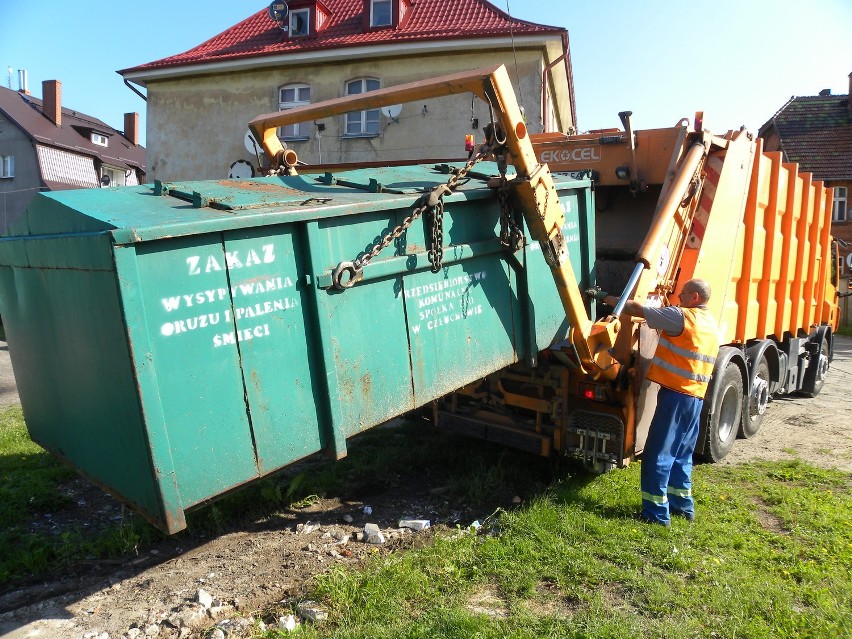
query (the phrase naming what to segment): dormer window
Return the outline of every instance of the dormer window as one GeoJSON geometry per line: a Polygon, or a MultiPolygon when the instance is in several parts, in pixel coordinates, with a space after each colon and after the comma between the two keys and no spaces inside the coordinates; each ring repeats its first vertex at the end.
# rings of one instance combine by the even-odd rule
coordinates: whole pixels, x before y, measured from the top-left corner
{"type": "Polygon", "coordinates": [[[392,13],[393,4],[392,0],[371,0],[371,10],[370,27],[376,27],[393,26],[393,11],[392,13]]]}
{"type": "Polygon", "coordinates": [[[283,28],[290,39],[312,36],[322,31],[330,20],[331,14],[325,5],[319,0],[292,0],[289,4],[289,10],[287,16],[279,25],[283,28]]]}
{"type": "Polygon", "coordinates": [[[365,31],[393,28],[394,29],[403,28],[408,19],[410,12],[411,0],[363,0],[363,23],[365,31]]]}
{"type": "Polygon", "coordinates": [[[310,9],[308,8],[291,10],[289,14],[289,33],[290,37],[305,36],[310,34],[310,9]]]}
{"type": "Polygon", "coordinates": [[[92,143],[100,146],[107,147],[108,145],[108,137],[100,133],[92,132],[90,139],[92,143]]]}

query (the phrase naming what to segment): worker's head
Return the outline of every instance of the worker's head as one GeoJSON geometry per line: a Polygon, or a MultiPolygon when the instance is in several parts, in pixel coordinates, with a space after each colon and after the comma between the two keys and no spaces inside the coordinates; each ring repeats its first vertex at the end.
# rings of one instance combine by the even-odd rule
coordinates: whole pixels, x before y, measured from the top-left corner
{"type": "Polygon", "coordinates": [[[706,280],[700,279],[691,279],[684,284],[678,296],[681,307],[691,308],[705,304],[709,301],[711,293],[710,285],[706,280]]]}

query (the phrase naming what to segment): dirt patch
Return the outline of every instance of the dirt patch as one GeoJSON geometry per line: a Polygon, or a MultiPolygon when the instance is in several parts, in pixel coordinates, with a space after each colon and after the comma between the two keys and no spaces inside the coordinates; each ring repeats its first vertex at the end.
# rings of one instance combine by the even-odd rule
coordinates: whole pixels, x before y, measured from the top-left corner
{"type": "Polygon", "coordinates": [[[835,336],[834,358],[821,393],[815,398],[791,396],[773,400],[769,405],[767,414],[760,431],[750,440],[738,440],[730,454],[723,460],[722,464],[737,464],[757,459],[772,460],[788,460],[799,458],[822,467],[830,467],[852,473],[852,404],[849,400],[849,390],[852,385],[852,338],[835,336]]]}
{"type": "MultiPolygon", "coordinates": [[[[318,575],[334,565],[356,566],[375,554],[403,550],[417,544],[429,543],[436,527],[419,532],[397,528],[398,519],[405,517],[430,519],[438,529],[483,518],[491,512],[467,511],[441,497],[437,478],[402,477],[389,492],[363,493],[319,500],[306,509],[275,512],[240,529],[228,530],[209,538],[178,542],[171,538],[122,562],[79,562],[61,580],[27,585],[0,597],[0,634],[7,639],[82,639],[119,639],[125,637],[206,637],[216,622],[227,637],[250,637],[252,615],[279,602],[298,602],[318,575]],[[368,522],[377,523],[387,540],[381,546],[354,539],[368,522]],[[210,598],[198,603],[201,590],[210,598]],[[366,515],[364,506],[371,506],[372,514],[366,515]]],[[[724,464],[738,464],[757,459],[803,459],[818,465],[852,472],[852,405],[847,398],[852,377],[852,339],[838,338],[831,370],[819,398],[791,398],[773,401],[760,432],[752,440],[739,440],[724,464]]],[[[81,480],[72,481],[67,495],[79,505],[78,516],[92,515],[91,525],[101,525],[123,515],[121,506],[81,480]]],[[[498,593],[486,591],[472,605],[497,614],[505,607],[498,593]]],[[[52,517],[36,523],[62,531],[70,522],[52,517]]],[[[553,612],[570,615],[570,604],[560,601],[553,612]]],[[[773,530],[779,522],[767,519],[763,525],[773,530]]]]}
{"type": "Polygon", "coordinates": [[[781,519],[769,511],[768,505],[763,500],[755,499],[755,515],[757,520],[764,530],[771,532],[777,535],[786,535],[790,532],[785,526],[781,519]]]}
{"type": "MultiPolygon", "coordinates": [[[[47,637],[54,639],[106,638],[137,637],[201,637],[220,620],[231,637],[248,636],[258,622],[252,615],[281,601],[296,606],[318,575],[335,565],[356,566],[377,554],[402,551],[431,542],[436,530],[446,529],[448,525],[477,515],[453,508],[433,487],[410,478],[400,483],[410,488],[356,500],[343,498],[319,499],[304,509],[277,511],[245,527],[194,540],[169,538],[124,561],[83,561],[73,565],[61,579],[25,585],[0,597],[0,635],[8,639],[47,637]],[[420,531],[397,527],[400,519],[428,519],[436,524],[420,531]],[[366,523],[376,523],[382,534],[384,543],[370,543],[362,537],[366,523]]],[[[121,505],[102,492],[97,495],[87,494],[87,504],[106,520],[123,517],[121,505]]],[[[37,523],[60,532],[73,523],[74,511],[82,522],[88,511],[81,507],[37,523]]]]}
{"type": "Polygon", "coordinates": [[[484,615],[489,617],[498,618],[503,618],[509,615],[506,602],[502,599],[499,593],[495,587],[488,587],[477,591],[468,598],[467,609],[474,614],[484,615]]]}

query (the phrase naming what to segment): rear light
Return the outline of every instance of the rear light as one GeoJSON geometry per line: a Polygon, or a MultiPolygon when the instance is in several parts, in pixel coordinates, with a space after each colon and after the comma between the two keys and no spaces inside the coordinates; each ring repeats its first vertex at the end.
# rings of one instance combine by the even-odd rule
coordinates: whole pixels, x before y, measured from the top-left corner
{"type": "Polygon", "coordinates": [[[594,401],[607,401],[607,395],[605,386],[600,384],[584,383],[580,383],[578,389],[580,397],[594,401]]]}
{"type": "Polygon", "coordinates": [[[695,114],[694,127],[694,131],[699,132],[703,130],[703,119],[704,115],[703,111],[697,111],[695,114]]]}
{"type": "Polygon", "coordinates": [[[465,134],[465,151],[469,153],[475,150],[475,134],[465,134]]]}

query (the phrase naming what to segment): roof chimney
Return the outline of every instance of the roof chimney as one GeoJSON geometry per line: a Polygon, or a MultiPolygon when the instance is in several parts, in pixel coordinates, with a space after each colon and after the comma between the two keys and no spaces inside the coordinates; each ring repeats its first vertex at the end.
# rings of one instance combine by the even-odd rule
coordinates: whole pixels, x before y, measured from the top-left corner
{"type": "Polygon", "coordinates": [[[134,112],[132,113],[124,113],[124,137],[135,146],[139,144],[139,114],[134,112]]]}
{"type": "Polygon", "coordinates": [[[54,122],[57,126],[61,126],[61,82],[57,80],[46,80],[42,82],[43,88],[43,95],[42,99],[43,103],[43,111],[46,116],[54,122]]]}
{"type": "Polygon", "coordinates": [[[850,112],[852,112],[852,73],[850,73],[848,77],[849,77],[849,89],[847,99],[848,109],[849,107],[850,112]]]}
{"type": "Polygon", "coordinates": [[[18,74],[19,92],[25,95],[30,95],[27,84],[27,71],[24,69],[19,69],[18,74]]]}

